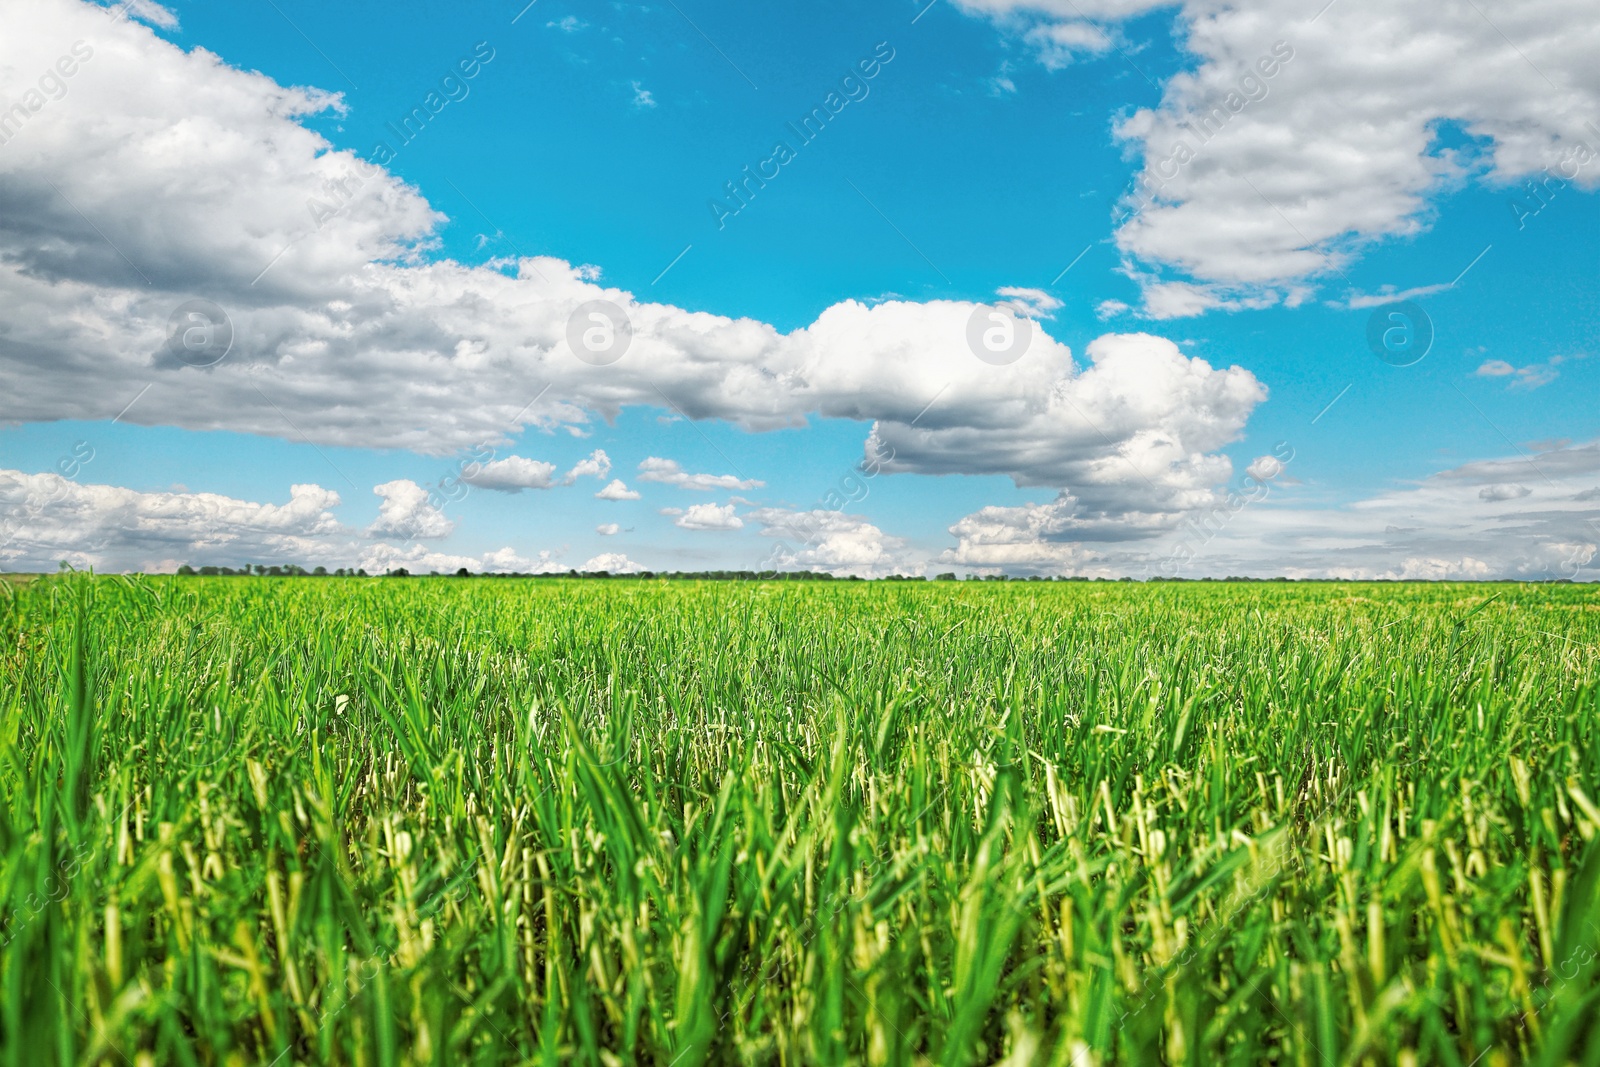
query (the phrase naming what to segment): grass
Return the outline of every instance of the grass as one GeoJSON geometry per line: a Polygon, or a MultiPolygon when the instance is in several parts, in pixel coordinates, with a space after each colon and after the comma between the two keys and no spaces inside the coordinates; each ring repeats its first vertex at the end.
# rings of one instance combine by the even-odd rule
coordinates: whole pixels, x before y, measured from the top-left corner
{"type": "Polygon", "coordinates": [[[1583,586],[1038,583],[813,584],[411,580],[130,579],[62,576],[0,591],[0,1064],[589,1063],[1435,1064],[1600,1063],[1599,597],[1583,586]]]}

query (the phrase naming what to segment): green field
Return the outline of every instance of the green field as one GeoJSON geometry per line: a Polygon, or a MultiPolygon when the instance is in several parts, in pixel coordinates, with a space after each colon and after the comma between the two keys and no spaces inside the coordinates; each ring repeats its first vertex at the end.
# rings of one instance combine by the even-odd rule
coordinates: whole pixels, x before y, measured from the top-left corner
{"type": "Polygon", "coordinates": [[[705,583],[623,580],[85,578],[70,575],[0,587],[0,1045],[4,1064],[580,1063],[1469,1064],[1600,1062],[1600,654],[1600,597],[1584,586],[1225,583],[705,583]]]}

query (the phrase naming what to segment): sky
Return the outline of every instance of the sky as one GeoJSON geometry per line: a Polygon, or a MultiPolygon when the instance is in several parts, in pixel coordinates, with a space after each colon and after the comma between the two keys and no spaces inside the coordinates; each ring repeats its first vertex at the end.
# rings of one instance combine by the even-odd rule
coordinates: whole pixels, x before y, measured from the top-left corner
{"type": "Polygon", "coordinates": [[[1600,214],[1600,26],[1583,0],[1259,0],[864,0],[777,6],[682,0],[658,3],[216,0],[4,0],[0,56],[0,570],[173,571],[182,564],[467,571],[816,570],[843,576],[1022,575],[1593,580],[1600,571],[1600,361],[1595,355],[1600,214]]]}

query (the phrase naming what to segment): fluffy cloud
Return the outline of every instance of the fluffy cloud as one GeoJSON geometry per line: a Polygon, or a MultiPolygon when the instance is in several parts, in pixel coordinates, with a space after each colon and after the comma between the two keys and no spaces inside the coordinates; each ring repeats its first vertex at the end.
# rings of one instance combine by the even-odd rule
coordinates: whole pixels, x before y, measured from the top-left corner
{"type": "Polygon", "coordinates": [[[346,532],[330,510],[341,502],[338,493],[315,485],[294,485],[287,504],[253,503],[211,493],[145,492],[69,479],[56,473],[32,474],[0,468],[0,570],[53,570],[63,558],[76,567],[110,569],[159,568],[169,560],[230,563],[314,556],[327,537],[346,532]]]}
{"type": "Polygon", "coordinates": [[[382,498],[379,521],[365,533],[342,524],[332,511],[342,503],[339,494],[316,485],[292,485],[286,504],[256,503],[212,493],[147,492],[82,481],[94,458],[90,452],[71,477],[0,470],[0,571],[53,571],[62,559],[80,570],[170,572],[182,564],[238,567],[254,563],[357,568],[376,574],[402,567],[412,572],[497,571],[555,573],[569,570],[546,550],[529,559],[508,546],[475,558],[415,543],[416,537],[437,536],[450,522],[426,504],[426,491],[407,480],[391,482],[374,489],[382,498]],[[401,544],[370,540],[384,531],[407,540],[401,544]]]}
{"type": "Polygon", "coordinates": [[[483,558],[483,569],[490,572],[535,574],[558,573],[569,569],[557,563],[554,558],[554,554],[548,551],[542,551],[534,558],[525,557],[508,547],[486,554],[483,558]]]}
{"type": "Polygon", "coordinates": [[[621,528],[619,524],[615,523],[607,523],[596,526],[596,532],[603,536],[615,536],[621,532],[621,528]]]}
{"type": "Polygon", "coordinates": [[[622,501],[637,500],[641,498],[641,494],[631,489],[620,479],[614,479],[594,495],[598,499],[612,501],[622,501]]]}
{"type": "Polygon", "coordinates": [[[657,457],[649,457],[638,466],[640,480],[666,484],[685,489],[708,491],[721,489],[746,490],[762,487],[765,483],[757,480],[744,480],[732,475],[691,474],[684,471],[676,461],[657,457]]]}
{"type": "MultiPolygon", "coordinates": [[[[1199,285],[1172,289],[1157,275],[1139,277],[1152,316],[1174,317],[1284,298],[1301,278],[1324,277],[1372,241],[1415,234],[1426,227],[1435,194],[1471,179],[1502,187],[1532,177],[1543,187],[1551,177],[1592,190],[1600,179],[1600,66],[1594,64],[1600,29],[1587,0],[1533,0],[1486,9],[1476,0],[1380,5],[1272,0],[1242,5],[1224,0],[1185,0],[1179,13],[1180,38],[1196,64],[1166,80],[1158,106],[1139,109],[1117,123],[1116,133],[1140,160],[1139,193],[1129,198],[1116,243],[1133,262],[1175,270],[1199,285]],[[1439,134],[1447,122],[1488,144],[1484,153],[1440,150],[1439,134]]],[[[1119,20],[1165,4],[1139,2],[1082,4],[1069,0],[961,0],[962,7],[991,17],[1038,47],[1046,63],[1059,63],[1065,53],[1102,51],[1091,19],[1119,20]]]]}
{"type": "Polygon", "coordinates": [[[1245,474],[1258,483],[1264,483],[1279,478],[1285,470],[1286,464],[1284,460],[1274,455],[1265,455],[1255,458],[1246,468],[1245,474]]]}
{"type": "Polygon", "coordinates": [[[603,571],[614,574],[627,574],[643,572],[645,568],[631,560],[625,554],[615,553],[605,553],[588,560],[579,570],[586,572],[596,572],[603,571]]]}
{"type": "Polygon", "coordinates": [[[1600,441],[1574,447],[1559,445],[1533,455],[1474,462],[1438,473],[1411,487],[1392,490],[1339,508],[1296,504],[1287,478],[1271,474],[1261,459],[1252,464],[1253,475],[1273,481],[1254,503],[1214,511],[1202,522],[1192,518],[1151,540],[1125,540],[1089,534],[1074,526],[1074,503],[1067,497],[1050,504],[981,509],[950,528],[958,543],[937,561],[981,571],[1079,574],[1104,577],[1278,575],[1296,578],[1541,579],[1590,577],[1600,541],[1600,494],[1592,490],[1600,465],[1600,441]]]}
{"type": "Polygon", "coordinates": [[[476,487],[514,493],[526,489],[547,489],[552,487],[555,466],[547,462],[533,460],[513,455],[481,464],[471,465],[462,473],[462,480],[476,487]]]}
{"type": "Polygon", "coordinates": [[[400,479],[373,487],[373,492],[381,498],[379,516],[368,529],[368,535],[374,538],[396,537],[403,540],[444,538],[454,531],[455,523],[429,502],[429,491],[411,480],[400,479]]]}
{"type": "Polygon", "coordinates": [[[603,480],[610,474],[612,464],[605,450],[597,449],[584,459],[579,461],[563,478],[563,484],[571,484],[581,477],[592,477],[603,480]]]}
{"type": "Polygon", "coordinates": [[[682,512],[675,520],[675,525],[685,529],[705,531],[723,531],[739,529],[745,525],[735,513],[734,505],[694,504],[682,512]]]}
{"type": "Polygon", "coordinates": [[[914,574],[920,572],[921,566],[911,559],[904,539],[889,535],[864,518],[826,509],[799,511],[777,508],[762,508],[751,512],[748,516],[762,527],[761,535],[777,540],[761,569],[823,571],[842,577],[879,577],[891,574],[914,574]]]}
{"type": "Polygon", "coordinates": [[[884,470],[936,474],[961,472],[1007,474],[1020,486],[1070,487],[1078,520],[1095,524],[1125,519],[1133,526],[1210,503],[1213,487],[1229,478],[1232,464],[1216,451],[1239,435],[1254,407],[1265,398],[1265,388],[1240,367],[1217,372],[1206,361],[1184,356],[1174,343],[1147,334],[1105,336],[1089,344],[1090,368],[1074,376],[1059,365],[1025,360],[1007,369],[1026,387],[936,401],[924,411],[877,421],[868,444],[868,454],[885,457],[884,470]]]}
{"type": "MultiPolygon", "coordinates": [[[[0,361],[0,419],[109,419],[138,397],[124,421],[307,439],[318,444],[404,449],[431,454],[509,442],[525,425],[577,429],[631,406],[673,406],[692,419],[722,419],[752,431],[801,426],[816,415],[875,423],[874,436],[896,448],[895,470],[1008,474],[1023,484],[1069,485],[1087,508],[1177,508],[1228,469],[1216,446],[1230,440],[1265,392],[1246,371],[1185,359],[1156,339],[1106,337],[1090,346],[1091,367],[1081,373],[1070,352],[1034,322],[1026,349],[1011,366],[991,367],[967,346],[968,323],[980,305],[962,301],[839,303],[800,331],[647,302],[600,283],[598,271],[543,257],[473,266],[430,258],[441,217],[416,189],[305,128],[302,118],[343,106],[336,94],[284,87],[199,49],[187,53],[138,24],[76,0],[37,0],[9,13],[0,46],[0,93],[22,92],[38,61],[81,39],[92,49],[61,98],[30,114],[0,151],[0,305],[8,311],[0,361]],[[599,367],[573,355],[567,325],[583,304],[607,300],[631,325],[629,349],[617,363],[599,367]],[[1157,390],[1117,369],[1132,362],[1162,377],[1157,390]],[[170,341],[217,346],[200,354],[170,341]]],[[[511,456],[479,472],[482,484],[505,489],[542,486],[547,478],[538,462],[511,456]]],[[[754,479],[660,469],[661,481],[691,488],[755,487],[754,479]]],[[[1011,287],[1001,301],[1027,315],[1049,315],[1054,297],[1011,287]]],[[[568,475],[605,477],[598,458],[568,475]]],[[[601,499],[637,496],[613,481],[601,499]]],[[[1125,14],[1131,5],[1101,4],[1092,9],[1125,14]]]]}

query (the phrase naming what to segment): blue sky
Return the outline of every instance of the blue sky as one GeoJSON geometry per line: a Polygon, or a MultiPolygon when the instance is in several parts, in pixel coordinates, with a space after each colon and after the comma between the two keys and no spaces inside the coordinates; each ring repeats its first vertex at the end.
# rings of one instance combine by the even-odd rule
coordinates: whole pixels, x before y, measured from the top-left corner
{"type": "Polygon", "coordinates": [[[1382,14],[1280,0],[1243,14],[1210,2],[1009,0],[738,5],[692,0],[653,4],[136,3],[102,10],[76,0],[34,0],[0,56],[0,98],[25,107],[0,156],[14,191],[2,232],[0,489],[10,514],[0,568],[168,569],[180,562],[477,569],[796,567],[855,573],[1265,574],[1418,577],[1593,577],[1599,481],[1594,234],[1600,89],[1562,4],[1487,21],[1464,5],[1382,14]],[[632,316],[636,343],[615,366],[586,367],[560,346],[560,322],[598,296],[632,316]],[[171,310],[189,298],[222,308],[236,336],[215,367],[162,362],[171,310]],[[1368,321],[1389,312],[1387,293],[1428,317],[1434,341],[1420,362],[1391,366],[1368,346],[1368,321]],[[959,325],[995,305],[1037,331],[1024,360],[995,369],[973,357],[959,325]],[[1196,152],[1143,211],[1124,195],[1186,136],[1196,152]],[[793,156],[742,206],[725,191],[782,142],[793,156]],[[454,489],[471,443],[518,464],[454,489]],[[644,476],[653,459],[723,480],[700,489],[644,476]],[[348,208],[322,181],[373,159],[348,208]],[[809,144],[791,126],[833,94],[837,111],[809,144]],[[92,57],[27,98],[78,40],[92,57]],[[874,477],[859,476],[870,435],[895,453],[874,477]],[[1206,141],[1184,131],[1217,105],[1226,127],[1206,141]],[[1440,72],[1470,56],[1494,91],[1440,72]],[[415,108],[428,119],[408,142],[395,128],[415,108]],[[563,475],[599,449],[605,474],[563,475]],[[616,479],[640,499],[596,499],[616,479]],[[86,442],[92,462],[57,466],[86,442]]]}

